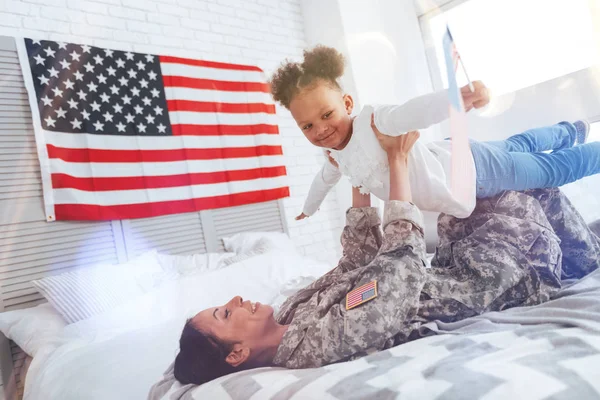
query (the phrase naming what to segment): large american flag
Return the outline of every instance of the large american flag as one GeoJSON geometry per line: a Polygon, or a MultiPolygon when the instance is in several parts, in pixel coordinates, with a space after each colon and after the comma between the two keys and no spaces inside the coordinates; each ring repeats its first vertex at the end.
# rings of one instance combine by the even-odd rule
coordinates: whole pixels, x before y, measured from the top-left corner
{"type": "Polygon", "coordinates": [[[47,220],[104,220],[138,218],[232,206],[273,200],[289,196],[289,192],[275,113],[263,72],[258,67],[120,51],[70,43],[25,39],[18,42],[19,55],[32,110],[43,184],[47,220]]]}
{"type": "Polygon", "coordinates": [[[456,77],[456,73],[460,57],[457,50],[452,36],[448,26],[443,38],[443,43],[448,81],[448,91],[450,102],[450,110],[449,114],[450,126],[450,135],[452,140],[451,149],[451,191],[453,196],[457,199],[463,202],[468,203],[472,201],[473,186],[475,181],[472,165],[472,159],[467,127],[466,114],[461,91],[458,85],[456,77]]]}

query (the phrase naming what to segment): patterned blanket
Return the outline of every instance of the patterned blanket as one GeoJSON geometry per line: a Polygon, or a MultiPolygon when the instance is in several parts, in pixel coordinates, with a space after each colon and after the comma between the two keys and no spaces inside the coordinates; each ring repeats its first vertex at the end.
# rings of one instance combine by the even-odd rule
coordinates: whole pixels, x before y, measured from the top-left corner
{"type": "Polygon", "coordinates": [[[264,368],[247,371],[224,377],[201,386],[179,384],[174,380],[171,367],[165,372],[164,378],[153,387],[148,398],[153,400],[248,399],[393,399],[397,398],[408,399],[593,399],[600,398],[600,293],[600,269],[571,286],[563,289],[550,301],[541,305],[507,310],[499,313],[490,313],[451,324],[431,323],[421,329],[424,334],[439,333],[431,336],[356,360],[315,369],[295,370],[264,368]]]}

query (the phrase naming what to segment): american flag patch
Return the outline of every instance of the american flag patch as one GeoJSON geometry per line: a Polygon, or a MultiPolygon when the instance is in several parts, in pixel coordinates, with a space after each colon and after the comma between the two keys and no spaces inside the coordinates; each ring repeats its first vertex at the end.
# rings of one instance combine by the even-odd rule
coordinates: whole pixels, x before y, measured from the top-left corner
{"type": "Polygon", "coordinates": [[[375,280],[353,290],[347,294],[346,299],[346,310],[349,310],[374,298],[377,297],[377,283],[375,280]]]}

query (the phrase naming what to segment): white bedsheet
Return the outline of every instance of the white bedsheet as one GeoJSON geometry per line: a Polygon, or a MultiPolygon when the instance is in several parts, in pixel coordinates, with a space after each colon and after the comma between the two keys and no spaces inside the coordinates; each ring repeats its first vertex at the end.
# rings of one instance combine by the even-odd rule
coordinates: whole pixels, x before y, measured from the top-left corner
{"type": "Polygon", "coordinates": [[[113,310],[65,327],[61,333],[38,351],[30,366],[25,383],[25,398],[34,400],[126,399],[145,398],[150,386],[155,383],[175,357],[180,333],[186,318],[203,309],[224,303],[236,294],[263,303],[281,303],[285,297],[328,271],[332,266],[299,256],[291,256],[278,251],[271,251],[245,260],[222,269],[168,283],[159,289],[113,310]]]}

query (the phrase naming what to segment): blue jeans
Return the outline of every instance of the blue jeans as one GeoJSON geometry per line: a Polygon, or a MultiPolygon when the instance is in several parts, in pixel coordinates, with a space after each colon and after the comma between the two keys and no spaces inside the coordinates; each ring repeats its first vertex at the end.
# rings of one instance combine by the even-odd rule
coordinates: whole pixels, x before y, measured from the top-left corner
{"type": "Polygon", "coordinates": [[[574,147],[576,130],[572,123],[562,122],[551,126],[529,130],[502,141],[479,142],[471,140],[471,148],[475,163],[477,184],[477,197],[482,198],[494,196],[505,190],[515,190],[519,191],[540,188],[558,187],[573,182],[590,175],[600,173],[600,142],[588,143],[574,147]],[[552,153],[542,153],[551,149],[552,153]]]}

